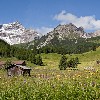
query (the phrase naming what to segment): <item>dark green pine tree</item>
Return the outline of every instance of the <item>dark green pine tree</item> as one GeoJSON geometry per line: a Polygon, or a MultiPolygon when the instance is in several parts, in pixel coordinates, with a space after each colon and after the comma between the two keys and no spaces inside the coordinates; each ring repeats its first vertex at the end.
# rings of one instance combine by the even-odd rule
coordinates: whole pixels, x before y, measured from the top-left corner
{"type": "Polygon", "coordinates": [[[59,65],[59,69],[61,70],[65,70],[67,67],[67,59],[65,55],[62,55],[59,65]]]}
{"type": "Polygon", "coordinates": [[[42,66],[43,65],[42,58],[39,54],[36,58],[36,60],[35,64],[38,65],[42,66]]]}
{"type": "Polygon", "coordinates": [[[78,63],[79,63],[79,61],[77,57],[76,58],[72,58],[68,61],[67,66],[72,68],[76,68],[78,63]]]}

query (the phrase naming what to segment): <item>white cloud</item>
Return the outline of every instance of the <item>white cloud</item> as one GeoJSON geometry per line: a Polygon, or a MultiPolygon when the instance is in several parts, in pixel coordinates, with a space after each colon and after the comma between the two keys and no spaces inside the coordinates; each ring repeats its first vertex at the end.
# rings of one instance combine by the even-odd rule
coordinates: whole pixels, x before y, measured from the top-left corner
{"type": "Polygon", "coordinates": [[[53,30],[53,28],[45,27],[40,27],[42,28],[37,28],[36,30],[37,32],[42,34],[46,34],[51,31],[53,30]]]}
{"type": "Polygon", "coordinates": [[[85,16],[77,17],[77,16],[70,13],[66,13],[66,11],[62,11],[62,12],[54,16],[54,19],[58,21],[60,21],[61,24],[72,23],[78,27],[82,26],[85,30],[96,30],[100,29],[100,20],[96,20],[95,16],[94,15],[92,16],[85,16]]]}

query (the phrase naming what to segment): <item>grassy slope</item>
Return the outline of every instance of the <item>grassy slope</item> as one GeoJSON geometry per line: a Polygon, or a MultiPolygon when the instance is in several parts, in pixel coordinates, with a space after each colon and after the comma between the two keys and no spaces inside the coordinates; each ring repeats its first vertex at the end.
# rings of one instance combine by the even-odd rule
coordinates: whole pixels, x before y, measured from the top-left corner
{"type": "MultiPolygon", "coordinates": [[[[100,65],[98,67],[95,62],[98,59],[100,59],[100,48],[98,48],[97,51],[93,51],[82,54],[70,55],[65,55],[69,58],[78,56],[81,64],[79,64],[78,68],[81,69],[81,70],[75,70],[77,71],[71,70],[60,71],[58,68],[59,61],[61,57],[61,55],[57,54],[41,54],[44,62],[45,66],[37,66],[28,62],[27,61],[29,67],[30,65],[32,69],[31,75],[33,76],[29,77],[21,77],[23,76],[17,77],[7,77],[5,71],[0,70],[0,100],[100,100],[100,72],[98,71],[94,72],[86,71],[82,71],[83,67],[84,69],[84,66],[93,66],[99,69],[100,65]]],[[[5,58],[1,58],[0,60],[6,60],[5,58]]],[[[12,58],[16,60],[18,59],[12,58]]]]}
{"type": "MultiPolygon", "coordinates": [[[[78,57],[81,64],[78,65],[78,68],[84,68],[86,66],[96,66],[96,60],[100,60],[100,46],[99,49],[98,47],[96,51],[92,51],[81,54],[77,54],[67,55],[65,56],[69,59],[74,57],[78,57]]],[[[53,53],[49,54],[42,54],[42,56],[44,63],[46,66],[43,67],[47,68],[45,67],[57,69],[58,67],[59,61],[61,57],[61,55],[55,54],[51,54],[53,53]]]]}
{"type": "MultiPolygon", "coordinates": [[[[76,54],[68,55],[67,53],[66,57],[68,58],[69,61],[69,59],[74,57],[78,57],[81,64],[77,65],[79,66],[77,67],[82,69],[86,66],[96,66],[96,60],[100,60],[100,46],[99,49],[98,47],[96,51],[92,51],[81,54],[76,54]]],[[[31,61],[27,61],[27,65],[33,68],[40,69],[58,69],[58,67],[61,56],[62,55],[54,53],[50,53],[48,54],[41,54],[43,61],[45,66],[38,66],[31,63],[29,62],[31,61]]],[[[14,60],[18,60],[15,58],[0,58],[0,61],[3,61],[1,60],[6,61],[8,59],[14,60]]]]}
{"type": "MultiPolygon", "coordinates": [[[[44,72],[51,73],[52,73],[53,70],[55,74],[56,72],[57,74],[61,72],[58,67],[60,59],[61,59],[61,55],[59,54],[54,53],[50,53],[48,54],[41,54],[44,64],[44,66],[40,66],[32,64],[30,61],[27,61],[27,66],[31,67],[32,69],[31,73],[32,75],[36,73],[39,74],[46,73],[44,72]]],[[[82,54],[77,54],[67,55],[65,56],[69,59],[74,57],[78,57],[80,62],[79,66],[78,64],[78,69],[82,71],[83,69],[84,71],[84,67],[92,66],[93,67],[97,70],[100,70],[100,65],[98,65],[96,64],[96,60],[100,60],[100,47],[96,49],[98,50],[96,51],[92,51],[82,54]]],[[[2,61],[4,61],[8,60],[5,58],[0,58],[0,61],[4,60],[2,61]]],[[[13,60],[18,60],[15,58],[7,58],[13,60]]],[[[64,72],[63,70],[62,72],[64,72]]]]}

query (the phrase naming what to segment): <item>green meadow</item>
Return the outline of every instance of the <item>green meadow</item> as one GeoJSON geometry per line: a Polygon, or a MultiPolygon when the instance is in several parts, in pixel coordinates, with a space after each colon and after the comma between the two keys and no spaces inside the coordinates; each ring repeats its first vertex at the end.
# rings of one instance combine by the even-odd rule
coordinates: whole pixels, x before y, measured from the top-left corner
{"type": "MultiPolygon", "coordinates": [[[[27,66],[31,67],[31,77],[27,76],[20,76],[8,77],[5,70],[0,70],[0,100],[100,100],[100,65],[95,62],[98,60],[100,60],[100,48],[96,48],[98,49],[96,51],[92,51],[81,54],[76,54],[66,55],[69,61],[70,58],[78,57],[79,59],[80,64],[78,64],[77,68],[78,70],[71,69],[67,68],[66,70],[59,70],[58,65],[62,55],[54,53],[45,54],[41,54],[43,62],[44,62],[44,66],[38,66],[33,64],[28,61],[27,62],[27,66]],[[87,68],[90,67],[94,69],[86,69],[88,70],[84,69],[87,68]]],[[[5,60],[7,60],[7,58],[4,58],[0,58],[0,61],[5,60]]],[[[8,58],[9,59],[14,60],[18,60],[15,58],[8,58]]]]}

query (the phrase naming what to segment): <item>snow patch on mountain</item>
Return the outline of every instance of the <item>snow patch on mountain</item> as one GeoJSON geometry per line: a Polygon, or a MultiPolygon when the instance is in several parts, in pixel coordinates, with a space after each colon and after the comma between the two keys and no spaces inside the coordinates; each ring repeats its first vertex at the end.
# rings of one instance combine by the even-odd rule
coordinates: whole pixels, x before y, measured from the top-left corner
{"type": "Polygon", "coordinates": [[[0,39],[2,39],[7,42],[7,43],[11,45],[15,44],[26,43],[33,41],[34,39],[35,38],[40,36],[40,34],[38,34],[35,30],[31,29],[28,29],[24,28],[20,22],[17,21],[12,23],[0,25],[0,39]]]}

